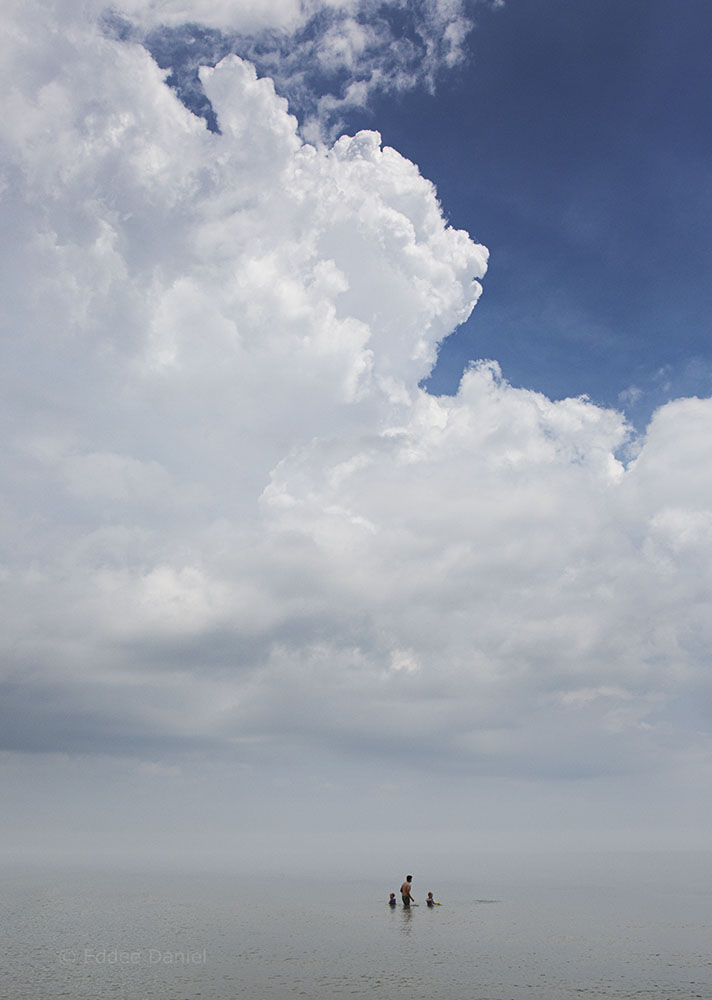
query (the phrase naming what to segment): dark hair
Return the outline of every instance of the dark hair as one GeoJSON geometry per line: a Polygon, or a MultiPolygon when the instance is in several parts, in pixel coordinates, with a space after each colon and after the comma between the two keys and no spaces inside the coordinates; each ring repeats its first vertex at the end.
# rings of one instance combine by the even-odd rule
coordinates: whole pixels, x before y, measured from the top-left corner
{"type": "Polygon", "coordinates": [[[412,875],[407,875],[406,877],[406,881],[411,881],[413,877],[412,875]]]}

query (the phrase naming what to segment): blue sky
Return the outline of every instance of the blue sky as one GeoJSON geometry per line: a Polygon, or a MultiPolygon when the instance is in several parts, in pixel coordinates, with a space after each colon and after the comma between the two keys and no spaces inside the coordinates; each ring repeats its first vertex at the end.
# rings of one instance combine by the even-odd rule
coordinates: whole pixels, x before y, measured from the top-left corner
{"type": "Polygon", "coordinates": [[[534,388],[555,398],[586,393],[604,405],[623,406],[637,423],[647,420],[653,408],[680,394],[709,394],[712,369],[709,328],[712,305],[712,284],[709,280],[712,221],[711,115],[712,77],[707,42],[712,25],[712,9],[704,2],[667,3],[660,0],[600,0],[573,4],[564,0],[511,0],[499,9],[481,10],[469,39],[469,61],[441,78],[434,96],[423,92],[376,100],[374,110],[349,122],[378,128],[387,142],[418,163],[424,175],[434,180],[449,220],[486,244],[492,254],[483,297],[468,323],[444,343],[438,368],[428,384],[435,391],[454,391],[463,363],[479,357],[496,358],[513,384],[534,388]],[[635,385],[642,394],[635,405],[620,395],[635,385]]]}
{"type": "Polygon", "coordinates": [[[322,0],[305,7],[296,0],[125,0],[108,16],[101,1],[44,0],[38,8],[16,0],[0,43],[0,141],[2,505],[0,509],[0,766],[5,844],[15,854],[211,860],[294,858],[313,867],[356,850],[401,870],[405,849],[424,859],[436,840],[452,865],[483,848],[704,849],[711,806],[698,792],[712,780],[712,450],[709,345],[708,9],[704,4],[611,3],[322,0]],[[402,816],[413,814],[404,848],[402,816]]]}

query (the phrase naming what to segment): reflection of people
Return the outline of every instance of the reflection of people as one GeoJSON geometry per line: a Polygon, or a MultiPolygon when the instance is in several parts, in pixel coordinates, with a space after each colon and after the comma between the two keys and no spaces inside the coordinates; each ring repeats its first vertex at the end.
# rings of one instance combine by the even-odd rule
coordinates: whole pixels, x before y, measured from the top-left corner
{"type": "Polygon", "coordinates": [[[410,907],[410,903],[416,903],[411,894],[411,886],[413,875],[407,875],[405,880],[401,886],[400,890],[404,907],[410,907]]]}
{"type": "Polygon", "coordinates": [[[432,907],[441,905],[440,903],[434,900],[432,892],[428,892],[426,900],[427,906],[432,908],[432,907]]]}
{"type": "Polygon", "coordinates": [[[396,898],[396,894],[392,892],[391,891],[389,901],[389,905],[394,908],[397,904],[396,898]]]}

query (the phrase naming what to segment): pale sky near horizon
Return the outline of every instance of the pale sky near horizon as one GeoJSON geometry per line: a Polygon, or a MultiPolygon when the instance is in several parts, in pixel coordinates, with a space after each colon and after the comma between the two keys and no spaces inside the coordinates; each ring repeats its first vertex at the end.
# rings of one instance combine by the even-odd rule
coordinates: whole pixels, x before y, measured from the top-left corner
{"type": "Polygon", "coordinates": [[[584,9],[556,0],[461,1],[277,0],[126,0],[107,13],[100,2],[9,2],[0,49],[6,101],[0,121],[1,291],[3,375],[0,738],[3,848],[13,857],[260,859],[264,868],[377,861],[407,868],[481,849],[706,849],[709,824],[712,594],[712,426],[709,263],[710,215],[708,8],[695,0],[673,12],[660,2],[593,0],[584,9]]]}

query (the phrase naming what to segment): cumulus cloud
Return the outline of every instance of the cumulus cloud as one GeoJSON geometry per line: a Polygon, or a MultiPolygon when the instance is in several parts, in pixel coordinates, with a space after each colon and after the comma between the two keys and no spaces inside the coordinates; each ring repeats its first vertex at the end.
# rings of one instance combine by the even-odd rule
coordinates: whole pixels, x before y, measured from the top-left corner
{"type": "MultiPolygon", "coordinates": [[[[685,708],[707,694],[711,552],[709,399],[679,400],[660,409],[633,451],[623,416],[580,398],[558,401],[508,384],[494,360],[471,365],[454,397],[431,397],[419,386],[434,364],[438,343],[471,314],[487,264],[487,250],[443,220],[433,185],[373,131],[342,137],[327,147],[307,144],[273,82],[234,54],[200,73],[222,132],[212,133],[182,105],[141,43],[107,36],[96,21],[48,6],[36,15],[19,3],[3,44],[2,219],[6,259],[2,289],[4,409],[3,594],[4,745],[7,750],[135,754],[149,761],[206,747],[254,766],[277,752],[315,746],[334,754],[412,761],[485,775],[594,775],[657,767],[662,757],[700,753],[701,725],[685,708]]],[[[329,59],[360,60],[368,34],[353,22],[343,47],[332,44],[329,59]]],[[[199,6],[160,5],[162,22],[209,16],[199,6]]],[[[286,22],[297,14],[288,3],[239,8],[286,22]]],[[[159,8],[135,5],[127,12],[152,24],[159,8]]],[[[210,5],[218,20],[233,7],[210,5]]]]}

